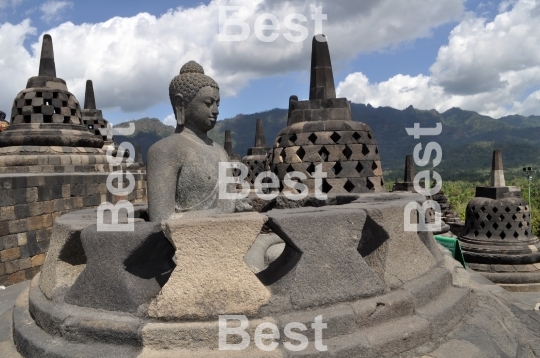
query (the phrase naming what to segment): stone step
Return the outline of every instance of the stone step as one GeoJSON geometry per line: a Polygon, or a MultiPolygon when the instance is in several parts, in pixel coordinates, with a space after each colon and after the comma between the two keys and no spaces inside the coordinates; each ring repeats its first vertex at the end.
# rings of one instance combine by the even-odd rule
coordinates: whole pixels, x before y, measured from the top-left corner
{"type": "Polygon", "coordinates": [[[137,346],[141,345],[140,329],[141,323],[138,318],[123,314],[116,315],[93,309],[67,305],[59,305],[47,299],[41,291],[38,285],[39,274],[31,283],[29,290],[28,310],[36,324],[49,335],[77,343],[88,343],[99,342],[103,343],[131,345],[137,346]]]}
{"type": "Polygon", "coordinates": [[[460,322],[467,313],[470,307],[470,292],[469,288],[459,288],[451,286],[441,293],[437,299],[430,302],[422,308],[416,308],[416,314],[430,322],[432,335],[433,339],[447,332],[458,323],[460,322]]]}
{"type": "Polygon", "coordinates": [[[429,303],[437,299],[441,293],[445,291],[449,287],[451,287],[452,281],[452,274],[445,268],[441,267],[437,267],[420,277],[412,281],[405,283],[402,288],[412,294],[415,299],[415,307],[417,310],[425,306],[429,303]]]}
{"type": "Polygon", "coordinates": [[[25,357],[69,358],[72,357],[134,357],[138,355],[141,350],[141,346],[132,346],[94,343],[90,344],[75,344],[58,337],[54,337],[48,334],[37,325],[29,313],[28,306],[29,288],[18,297],[13,310],[13,336],[14,342],[19,352],[25,357]]]}
{"type": "Polygon", "coordinates": [[[323,339],[323,345],[327,346],[328,351],[318,351],[311,341],[306,350],[298,352],[287,352],[289,357],[317,358],[322,357],[335,357],[366,358],[393,357],[397,354],[411,349],[426,342],[430,339],[430,325],[428,321],[416,316],[409,316],[387,322],[383,324],[367,328],[351,334],[330,339],[323,339]]]}

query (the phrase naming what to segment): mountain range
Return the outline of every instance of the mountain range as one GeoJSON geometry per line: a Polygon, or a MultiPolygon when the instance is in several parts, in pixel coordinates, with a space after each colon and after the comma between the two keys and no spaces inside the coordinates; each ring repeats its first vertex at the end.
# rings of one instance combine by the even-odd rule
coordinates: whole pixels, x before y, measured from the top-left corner
{"type": "MultiPolygon", "coordinates": [[[[421,142],[423,146],[432,141],[437,142],[442,148],[442,162],[436,169],[442,176],[453,180],[460,179],[474,179],[491,166],[491,157],[493,149],[502,149],[505,168],[520,168],[526,166],[538,167],[540,163],[540,116],[528,116],[512,115],[496,119],[476,112],[453,108],[441,113],[435,110],[419,110],[410,106],[402,111],[389,107],[373,107],[369,105],[351,103],[351,108],[353,120],[364,122],[371,127],[376,137],[385,174],[393,179],[402,176],[405,155],[413,152],[415,145],[421,142]],[[405,128],[412,128],[416,122],[423,128],[433,128],[437,123],[441,123],[443,130],[439,136],[425,136],[418,140],[407,134],[405,128]]],[[[215,128],[209,133],[210,137],[223,145],[225,130],[231,130],[234,152],[244,156],[254,143],[256,119],[262,118],[267,145],[271,147],[279,131],[286,126],[287,109],[275,109],[246,115],[240,114],[234,117],[218,121],[215,128]]],[[[153,118],[144,118],[135,121],[136,131],[134,135],[127,137],[116,136],[115,140],[120,143],[125,140],[141,145],[144,159],[148,148],[158,140],[174,133],[174,127],[163,124],[160,120],[153,118]]],[[[127,126],[123,122],[116,127],[127,126]]]]}

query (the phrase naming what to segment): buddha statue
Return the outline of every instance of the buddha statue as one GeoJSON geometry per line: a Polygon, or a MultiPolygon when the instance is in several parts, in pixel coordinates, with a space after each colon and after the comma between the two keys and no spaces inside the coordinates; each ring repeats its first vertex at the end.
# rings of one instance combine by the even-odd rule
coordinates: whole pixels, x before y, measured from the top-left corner
{"type": "Polygon", "coordinates": [[[230,212],[239,211],[237,202],[230,200],[218,200],[219,188],[218,184],[219,162],[228,162],[229,158],[224,148],[209,138],[208,133],[216,124],[220,100],[218,84],[211,78],[205,75],[202,66],[191,60],[181,68],[180,74],[171,81],[169,88],[170,99],[177,122],[177,126],[174,134],[155,143],[149,150],[147,157],[147,170],[149,211],[150,221],[161,221],[167,219],[174,213],[204,210],[214,210],[218,212],[230,212]]]}

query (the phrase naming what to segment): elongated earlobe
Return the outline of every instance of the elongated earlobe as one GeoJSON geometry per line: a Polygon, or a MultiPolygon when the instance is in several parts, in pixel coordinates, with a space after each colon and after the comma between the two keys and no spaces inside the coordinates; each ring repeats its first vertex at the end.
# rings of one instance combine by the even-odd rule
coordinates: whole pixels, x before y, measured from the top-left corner
{"type": "Polygon", "coordinates": [[[179,93],[175,95],[175,103],[174,107],[175,115],[177,121],[177,125],[182,126],[185,124],[185,102],[183,96],[179,93]]]}

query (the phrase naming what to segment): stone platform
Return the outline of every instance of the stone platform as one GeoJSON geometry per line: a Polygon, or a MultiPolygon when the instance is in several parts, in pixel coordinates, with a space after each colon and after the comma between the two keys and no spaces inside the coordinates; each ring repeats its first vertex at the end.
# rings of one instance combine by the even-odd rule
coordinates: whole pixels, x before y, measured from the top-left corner
{"type": "MultiPolygon", "coordinates": [[[[151,357],[159,356],[198,357],[229,356],[248,357],[269,356],[274,357],[301,356],[374,357],[393,356],[438,339],[462,321],[471,308],[472,299],[466,272],[455,262],[442,254],[432,236],[403,231],[403,207],[412,200],[423,200],[418,194],[364,194],[348,205],[273,210],[264,215],[255,213],[206,216],[200,213],[172,218],[164,222],[164,233],[176,247],[175,261],[178,265],[166,281],[152,289],[156,297],[131,310],[116,306],[104,309],[72,297],[73,290],[86,271],[98,274],[99,266],[89,264],[99,258],[89,248],[94,237],[91,229],[96,215],[90,210],[69,213],[69,218],[60,217],[54,227],[52,249],[41,277],[36,277],[29,290],[19,296],[13,312],[14,342],[23,356],[43,356],[66,357],[78,356],[151,357]],[[322,332],[328,352],[319,352],[313,344],[313,330],[306,331],[310,343],[305,351],[298,352],[287,351],[283,346],[272,352],[263,352],[254,347],[253,332],[261,322],[273,322],[282,331],[289,322],[299,322],[308,326],[321,314],[328,327],[322,332]],[[256,239],[265,220],[286,243],[284,252],[273,262],[256,273],[250,271],[242,258],[256,239]],[[245,351],[227,352],[218,350],[218,314],[245,314],[250,317],[251,342],[245,351]],[[241,268],[247,270],[238,277],[238,283],[254,280],[246,296],[230,296],[229,305],[218,304],[231,286],[235,294],[240,289],[226,275],[236,276],[241,268]],[[221,241],[191,248],[180,234],[186,230],[208,237],[218,233],[221,241]],[[222,263],[217,255],[198,271],[187,271],[216,249],[225,256],[222,263]],[[223,221],[227,222],[238,238],[227,241],[223,235],[223,221]],[[78,262],[67,262],[66,249],[82,251],[78,262]],[[194,294],[203,296],[206,304],[191,307],[189,298],[194,294]],[[222,284],[205,285],[218,271],[222,278],[222,284]],[[240,248],[239,239],[249,244],[237,252],[228,250],[228,245],[240,248]],[[191,283],[181,278],[190,272],[191,283]],[[177,303],[166,301],[168,296],[177,298],[177,303]],[[196,316],[184,316],[182,308],[196,316]],[[322,227],[329,228],[330,221],[332,230],[321,231],[322,227]],[[185,261],[190,257],[194,259],[193,264],[185,261]],[[185,230],[174,230],[180,224],[185,230]],[[169,309],[178,305],[179,311],[169,309]]],[[[138,287],[141,277],[133,264],[129,269],[137,278],[121,272],[121,282],[127,282],[126,297],[131,297],[130,290],[138,287]]],[[[115,295],[97,285],[94,290],[100,305],[115,295]]],[[[137,251],[135,247],[113,257],[120,264],[137,251]]],[[[144,225],[144,208],[138,206],[135,225],[144,225]]],[[[85,288],[97,277],[87,275],[85,288]]],[[[145,278],[148,285],[155,281],[151,275],[145,278]]],[[[107,285],[105,276],[95,282],[107,285]]],[[[114,274],[107,279],[117,282],[114,274]]],[[[117,233],[114,240],[124,240],[117,233]]]]}

